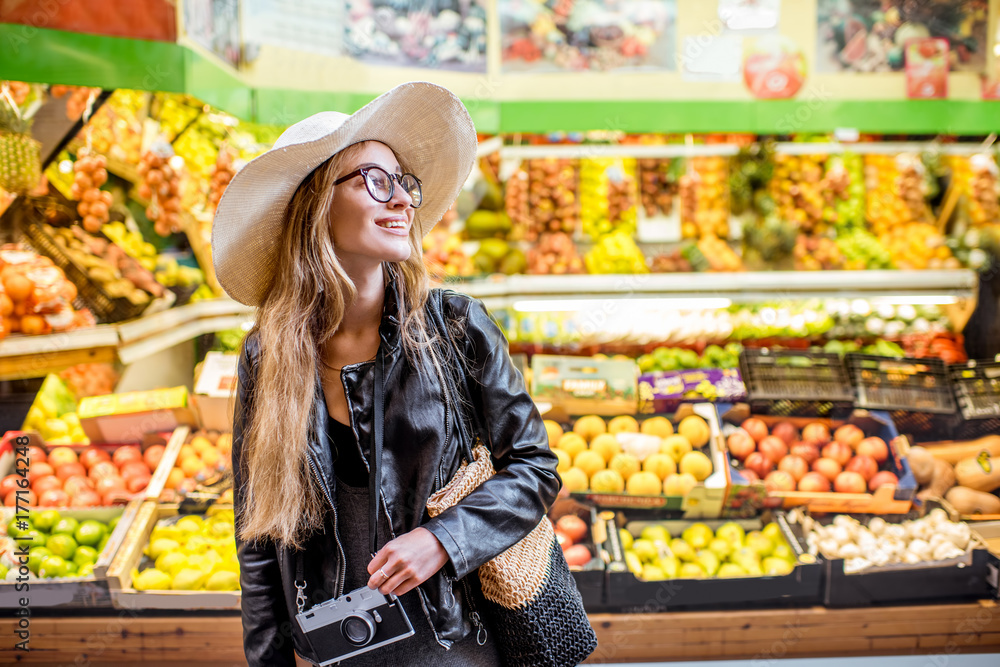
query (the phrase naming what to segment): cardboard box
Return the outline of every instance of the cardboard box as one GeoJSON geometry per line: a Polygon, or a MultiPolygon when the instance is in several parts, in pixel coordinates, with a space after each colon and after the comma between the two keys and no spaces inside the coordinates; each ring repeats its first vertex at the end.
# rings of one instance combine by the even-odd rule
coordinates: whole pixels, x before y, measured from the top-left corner
{"type": "Polygon", "coordinates": [[[198,422],[203,429],[227,432],[232,431],[239,355],[233,354],[226,354],[218,352],[209,352],[202,364],[201,371],[194,389],[191,399],[197,415],[198,422]]]}
{"type": "Polygon", "coordinates": [[[635,414],[637,410],[637,389],[638,367],[633,361],[615,361],[583,357],[548,355],[533,355],[531,362],[532,377],[531,392],[536,401],[552,404],[553,410],[562,410],[571,415],[583,415],[592,414],[606,416],[625,414],[635,414]]]}
{"type": "Polygon", "coordinates": [[[673,412],[684,402],[702,402],[706,401],[732,403],[746,400],[746,388],[737,369],[705,368],[670,371],[659,371],[640,375],[638,382],[639,413],[646,414],[673,412]]]}
{"type": "Polygon", "coordinates": [[[197,422],[194,411],[189,407],[187,387],[180,386],[171,388],[115,394],[85,398],[80,402],[78,410],[81,426],[91,442],[100,443],[123,444],[141,441],[144,433],[172,431],[181,425],[196,426],[197,422]]]}

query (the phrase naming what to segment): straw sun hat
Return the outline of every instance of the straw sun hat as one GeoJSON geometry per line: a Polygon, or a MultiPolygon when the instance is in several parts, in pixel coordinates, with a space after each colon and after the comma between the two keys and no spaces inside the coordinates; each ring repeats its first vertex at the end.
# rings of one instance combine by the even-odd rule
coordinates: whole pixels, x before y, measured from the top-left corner
{"type": "Polygon", "coordinates": [[[424,203],[415,211],[414,224],[423,236],[439,221],[456,198],[472,169],[478,143],[473,122],[459,99],[445,88],[426,82],[413,82],[399,85],[350,115],[337,112],[320,112],[287,128],[269,151],[250,162],[238,172],[227,187],[217,209],[212,230],[212,252],[215,271],[220,284],[233,299],[250,306],[259,306],[270,289],[278,262],[279,246],[288,206],[300,183],[327,159],[352,144],[374,139],[392,148],[403,164],[421,180],[424,203]]]}

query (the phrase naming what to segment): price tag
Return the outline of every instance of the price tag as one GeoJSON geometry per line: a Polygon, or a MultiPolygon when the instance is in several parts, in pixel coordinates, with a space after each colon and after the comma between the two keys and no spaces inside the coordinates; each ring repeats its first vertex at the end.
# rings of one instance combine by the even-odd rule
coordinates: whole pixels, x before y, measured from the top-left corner
{"type": "Polygon", "coordinates": [[[668,216],[654,216],[648,218],[640,212],[637,224],[637,241],[644,243],[676,243],[682,239],[682,230],[679,215],[675,214],[668,216]]]}

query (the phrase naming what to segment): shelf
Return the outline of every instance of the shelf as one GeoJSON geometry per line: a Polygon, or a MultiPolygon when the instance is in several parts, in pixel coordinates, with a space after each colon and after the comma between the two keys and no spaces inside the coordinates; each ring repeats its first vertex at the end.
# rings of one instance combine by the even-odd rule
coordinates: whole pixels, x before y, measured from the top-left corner
{"type": "Polygon", "coordinates": [[[498,276],[480,280],[454,283],[450,287],[480,299],[491,309],[511,307],[516,301],[554,299],[561,300],[680,298],[691,299],[690,307],[698,307],[697,300],[710,298],[744,302],[836,297],[883,298],[915,303],[938,302],[944,303],[975,298],[979,279],[974,271],[960,269],[927,271],[774,271],[730,273],[540,276],[498,276]]]}

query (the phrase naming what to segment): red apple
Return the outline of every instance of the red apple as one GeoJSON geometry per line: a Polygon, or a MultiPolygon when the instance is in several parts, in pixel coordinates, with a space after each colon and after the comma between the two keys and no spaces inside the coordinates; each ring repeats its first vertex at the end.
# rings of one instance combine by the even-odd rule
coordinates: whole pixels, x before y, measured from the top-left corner
{"type": "Polygon", "coordinates": [[[134,476],[126,480],[127,489],[132,493],[136,493],[145,489],[148,485],[152,477],[147,473],[145,476],[134,476]]]}
{"type": "Polygon", "coordinates": [[[887,485],[898,486],[898,478],[892,471],[880,471],[873,476],[869,481],[869,490],[873,492],[881,486],[887,485]]]}
{"type": "Polygon", "coordinates": [[[573,540],[563,532],[554,529],[554,533],[557,542],[560,546],[563,551],[564,551],[573,545],[573,540]]]}
{"type": "Polygon", "coordinates": [[[61,465],[69,463],[74,463],[78,462],[78,456],[74,450],[68,447],[61,446],[53,448],[49,453],[48,463],[57,468],[61,465]]]}
{"type": "Polygon", "coordinates": [[[809,472],[800,479],[797,487],[799,491],[816,493],[819,492],[829,492],[831,488],[830,481],[824,476],[817,472],[809,472]]]}
{"type": "Polygon", "coordinates": [[[845,468],[846,471],[858,472],[865,479],[866,483],[878,472],[878,465],[872,457],[864,455],[856,455],[850,460],[845,468]]]}
{"type": "Polygon", "coordinates": [[[806,425],[803,430],[802,439],[804,442],[808,442],[822,446],[831,441],[829,428],[824,424],[816,422],[806,425]]]}
{"type": "Polygon", "coordinates": [[[794,455],[789,455],[782,458],[778,465],[778,470],[789,473],[797,482],[803,478],[809,471],[808,463],[801,457],[794,455]]]}
{"type": "Polygon", "coordinates": [[[47,475],[36,479],[34,483],[31,485],[31,489],[40,496],[46,491],[52,489],[63,489],[63,481],[58,477],[54,475],[47,475]]]}
{"type": "Polygon", "coordinates": [[[775,470],[768,474],[763,481],[768,492],[779,492],[794,491],[796,487],[796,482],[792,475],[785,471],[779,470],[775,470]]]}
{"type": "Polygon", "coordinates": [[[759,443],[759,451],[774,464],[777,464],[782,458],[788,454],[788,447],[781,438],[774,436],[768,436],[759,443]]]}
{"type": "Polygon", "coordinates": [[[563,532],[572,539],[574,543],[580,542],[586,538],[589,529],[586,522],[578,516],[572,514],[568,514],[559,518],[556,524],[556,528],[563,532]]]}
{"type": "Polygon", "coordinates": [[[66,480],[63,487],[66,492],[72,497],[76,495],[83,490],[93,490],[94,486],[94,482],[89,478],[82,476],[74,476],[66,480]]]}
{"type": "Polygon", "coordinates": [[[856,449],[857,454],[870,456],[878,463],[885,462],[889,457],[889,450],[887,445],[884,440],[878,437],[871,437],[863,439],[857,446],[856,449]]]}
{"type": "Polygon", "coordinates": [[[865,493],[867,490],[867,485],[863,476],[859,473],[852,471],[844,471],[839,474],[835,480],[834,487],[837,492],[846,493],[865,493]]]}
{"type": "Polygon", "coordinates": [[[735,458],[742,461],[752,452],[756,450],[756,444],[752,437],[745,431],[741,429],[731,434],[727,440],[727,444],[730,454],[735,458]]]}
{"type": "Polygon", "coordinates": [[[40,494],[38,502],[38,507],[69,507],[70,497],[63,489],[50,489],[40,494]]]}
{"type": "Polygon", "coordinates": [[[749,418],[742,423],[741,426],[753,439],[757,444],[766,437],[768,436],[768,430],[766,424],[761,420],[757,418],[749,418]]]}
{"type": "Polygon", "coordinates": [[[28,445],[26,453],[26,457],[30,463],[44,462],[48,462],[48,456],[45,449],[37,445],[28,445]]]}
{"type": "Polygon", "coordinates": [[[780,438],[789,446],[797,440],[798,440],[798,431],[795,426],[788,422],[780,422],[773,427],[771,434],[772,435],[780,438]]]}
{"type": "Polygon", "coordinates": [[[93,489],[82,489],[77,493],[70,496],[70,507],[93,507],[100,506],[102,501],[101,497],[93,489]]]}
{"type": "Polygon", "coordinates": [[[133,498],[133,494],[123,489],[114,489],[102,496],[102,504],[105,506],[110,506],[127,504],[133,498]]]}
{"type": "Polygon", "coordinates": [[[5,476],[0,481],[0,498],[6,498],[9,492],[21,488],[19,481],[22,479],[21,475],[16,473],[12,473],[5,476]]]}
{"type": "Polygon", "coordinates": [[[564,554],[567,564],[570,566],[582,567],[589,563],[592,557],[588,546],[577,544],[566,549],[564,554]]]}
{"type": "Polygon", "coordinates": [[[95,485],[95,490],[103,497],[110,491],[116,490],[123,491],[127,489],[126,481],[122,477],[115,475],[117,476],[108,476],[98,479],[95,485]]]}
{"type": "Polygon", "coordinates": [[[740,471],[742,475],[746,478],[747,482],[751,484],[762,481],[761,479],[753,469],[745,468],[740,471]]]}
{"type": "Polygon", "coordinates": [[[824,476],[828,481],[833,482],[842,471],[842,467],[839,462],[831,458],[823,458],[819,459],[812,464],[812,470],[824,476]]]}
{"type": "Polygon", "coordinates": [[[64,481],[70,477],[78,475],[85,476],[87,475],[87,470],[85,466],[78,462],[64,463],[56,467],[56,475],[59,479],[64,481]]]}
{"type": "Polygon", "coordinates": [[[37,506],[37,497],[35,493],[29,489],[17,489],[9,492],[4,498],[4,505],[10,507],[15,507],[19,504],[23,506],[37,506]],[[18,490],[23,491],[20,495],[21,502],[18,504],[18,490]]]}
{"type": "Polygon", "coordinates": [[[40,462],[36,463],[32,462],[28,468],[27,476],[29,483],[33,484],[36,479],[49,475],[55,475],[55,470],[51,464],[44,462],[40,462]]]}
{"type": "Polygon", "coordinates": [[[122,465],[119,471],[119,475],[127,482],[131,478],[137,476],[150,476],[151,472],[145,462],[141,460],[137,461],[129,461],[122,465]]]}
{"type": "Polygon", "coordinates": [[[94,466],[97,462],[104,461],[110,461],[111,457],[107,451],[95,446],[88,446],[80,453],[79,460],[88,470],[94,466]]]}
{"type": "Polygon", "coordinates": [[[99,461],[90,468],[88,475],[91,479],[97,479],[104,476],[115,475],[119,474],[118,468],[114,463],[110,461],[99,461]]]}
{"type": "Polygon", "coordinates": [[[820,451],[819,446],[811,443],[799,442],[792,445],[790,450],[790,454],[798,456],[804,459],[810,465],[820,458],[820,451]]]}
{"type": "Polygon", "coordinates": [[[119,468],[124,465],[124,463],[135,460],[142,461],[142,453],[138,446],[134,445],[126,445],[116,449],[112,455],[112,460],[119,468]]]}
{"type": "Polygon", "coordinates": [[[822,450],[822,456],[826,458],[832,458],[842,466],[846,465],[853,455],[853,451],[848,445],[835,441],[826,445],[822,450]]]}
{"type": "Polygon", "coordinates": [[[853,449],[863,440],[865,436],[863,431],[855,425],[851,424],[846,424],[835,430],[834,437],[835,440],[849,446],[853,449]]]}
{"type": "Polygon", "coordinates": [[[753,471],[760,479],[764,479],[773,469],[773,462],[760,452],[752,452],[747,458],[744,463],[744,468],[753,471]]]}
{"type": "Polygon", "coordinates": [[[143,452],[143,459],[150,471],[154,471],[159,463],[165,449],[164,445],[152,445],[143,452]]]}

